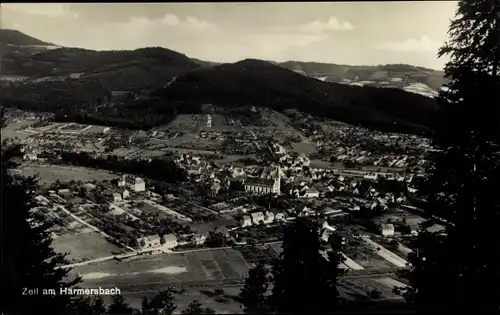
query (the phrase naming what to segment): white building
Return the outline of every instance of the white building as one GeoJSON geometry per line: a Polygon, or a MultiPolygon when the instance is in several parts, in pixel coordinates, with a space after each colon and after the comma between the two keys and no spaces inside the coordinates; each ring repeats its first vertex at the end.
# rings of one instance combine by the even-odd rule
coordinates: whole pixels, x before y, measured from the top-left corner
{"type": "Polygon", "coordinates": [[[395,229],[393,224],[381,224],[379,230],[380,228],[380,231],[381,235],[386,237],[390,236],[394,236],[395,229]]]}
{"type": "Polygon", "coordinates": [[[177,246],[178,244],[178,240],[175,234],[166,234],[161,238],[161,242],[164,248],[171,249],[177,246]]]}
{"type": "Polygon", "coordinates": [[[68,189],[61,189],[57,191],[57,193],[60,197],[65,198],[67,198],[71,196],[71,191],[68,189]]]}
{"type": "Polygon", "coordinates": [[[377,180],[378,178],[378,174],[374,173],[370,174],[368,174],[364,175],[364,178],[370,180],[377,180]]]}
{"type": "Polygon", "coordinates": [[[273,222],[275,218],[274,213],[270,212],[271,211],[266,211],[264,215],[264,222],[265,224],[269,224],[273,222]]]}
{"type": "Polygon", "coordinates": [[[276,215],[275,213],[274,220],[277,221],[285,221],[286,219],[285,214],[283,213],[277,213],[276,215]]]}
{"type": "Polygon", "coordinates": [[[200,234],[196,234],[192,237],[191,241],[195,246],[199,246],[204,244],[207,238],[207,234],[205,233],[198,233],[200,234]]]}
{"type": "Polygon", "coordinates": [[[127,177],[126,175],[122,175],[120,179],[118,181],[118,187],[125,187],[126,185],[126,181],[127,177]]]}
{"type": "Polygon", "coordinates": [[[141,192],[146,190],[145,185],[145,183],[143,179],[139,177],[135,177],[133,180],[133,182],[128,186],[135,192],[141,192]]]}
{"type": "Polygon", "coordinates": [[[24,154],[23,159],[23,160],[27,160],[32,161],[37,160],[37,155],[35,154],[24,154]]]}
{"type": "Polygon", "coordinates": [[[319,196],[319,191],[315,189],[309,188],[310,189],[306,189],[304,195],[301,197],[306,198],[318,198],[319,196]]]}
{"type": "Polygon", "coordinates": [[[118,201],[122,200],[122,197],[120,193],[113,193],[112,192],[111,197],[113,201],[118,201]]]}
{"type": "Polygon", "coordinates": [[[246,215],[242,217],[242,219],[240,223],[241,223],[241,227],[247,227],[252,225],[252,218],[250,216],[246,215]]]}
{"type": "Polygon", "coordinates": [[[126,189],[124,189],[121,191],[121,195],[122,199],[125,199],[129,197],[130,196],[130,192],[126,189]]]}
{"type": "Polygon", "coordinates": [[[257,225],[262,222],[263,224],[265,221],[265,217],[263,213],[261,212],[253,212],[255,213],[251,213],[252,220],[253,224],[257,225]]]}

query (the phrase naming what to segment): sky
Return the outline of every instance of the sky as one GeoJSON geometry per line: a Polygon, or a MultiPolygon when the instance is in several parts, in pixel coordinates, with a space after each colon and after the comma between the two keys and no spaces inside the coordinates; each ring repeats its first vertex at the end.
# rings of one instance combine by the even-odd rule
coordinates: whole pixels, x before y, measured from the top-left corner
{"type": "Polygon", "coordinates": [[[248,58],[278,61],[308,61],[355,65],[371,65],[405,63],[442,70],[447,59],[437,57],[437,50],[447,39],[447,29],[457,7],[457,1],[425,1],[387,2],[366,2],[248,3],[80,3],[14,3],[2,4],[0,11],[0,27],[4,29],[15,29],[42,40],[62,46],[100,50],[121,49],[133,49],[151,46],[160,46],[183,53],[190,57],[217,62],[233,62],[248,58]]]}

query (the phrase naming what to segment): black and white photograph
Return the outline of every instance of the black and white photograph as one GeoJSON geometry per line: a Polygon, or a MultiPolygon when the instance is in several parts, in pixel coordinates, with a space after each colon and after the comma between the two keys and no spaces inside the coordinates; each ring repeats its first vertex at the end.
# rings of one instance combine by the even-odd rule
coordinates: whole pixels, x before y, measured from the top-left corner
{"type": "Polygon", "coordinates": [[[1,204],[0,212],[1,315],[77,315],[358,314],[500,313],[500,104],[500,0],[463,0],[453,1],[212,2],[130,3],[1,3],[0,12],[1,204]]]}

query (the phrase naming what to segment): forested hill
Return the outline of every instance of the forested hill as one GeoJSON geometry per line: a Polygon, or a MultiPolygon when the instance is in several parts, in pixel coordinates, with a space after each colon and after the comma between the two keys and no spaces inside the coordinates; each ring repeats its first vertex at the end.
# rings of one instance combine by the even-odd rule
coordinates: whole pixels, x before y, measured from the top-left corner
{"type": "Polygon", "coordinates": [[[22,46],[54,46],[54,44],[43,41],[25,34],[21,32],[16,30],[6,29],[0,29],[0,43],[9,45],[22,46]]]}
{"type": "Polygon", "coordinates": [[[433,120],[437,105],[434,99],[406,92],[398,89],[363,87],[326,82],[304,76],[288,69],[260,60],[249,59],[231,64],[224,64],[209,68],[204,68],[181,75],[160,93],[162,98],[179,106],[183,104],[202,104],[209,103],[224,106],[241,106],[252,105],[271,108],[277,110],[295,108],[301,111],[342,121],[353,124],[359,124],[379,129],[415,133],[424,132],[433,120]]]}

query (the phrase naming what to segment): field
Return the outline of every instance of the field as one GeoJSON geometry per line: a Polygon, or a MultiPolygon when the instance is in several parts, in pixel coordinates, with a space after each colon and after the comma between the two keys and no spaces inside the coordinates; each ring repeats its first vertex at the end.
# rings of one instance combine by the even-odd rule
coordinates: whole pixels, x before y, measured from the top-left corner
{"type": "Polygon", "coordinates": [[[61,182],[68,182],[72,180],[78,181],[79,180],[86,182],[86,181],[101,180],[108,180],[119,177],[104,170],[91,169],[82,167],[77,167],[46,165],[24,164],[20,168],[22,175],[29,176],[39,174],[40,183],[45,184],[50,184],[55,182],[58,180],[61,182]]]}
{"type": "Polygon", "coordinates": [[[364,268],[367,269],[395,268],[395,265],[386,260],[378,255],[375,250],[370,247],[363,242],[361,244],[354,247],[349,246],[345,246],[342,251],[345,255],[353,260],[364,268]]]}
{"type": "Polygon", "coordinates": [[[183,282],[193,282],[216,281],[228,279],[240,279],[246,276],[249,266],[238,251],[231,249],[219,249],[217,250],[201,250],[184,253],[148,256],[121,262],[111,261],[98,264],[77,267],[72,271],[80,274],[84,280],[83,286],[93,287],[98,286],[109,287],[116,286],[125,291],[133,291],[139,287],[144,289],[158,285],[165,285],[183,282]]]}
{"type": "Polygon", "coordinates": [[[239,250],[247,262],[252,264],[256,264],[260,262],[270,263],[273,259],[278,257],[279,254],[275,251],[276,247],[270,247],[278,245],[281,246],[281,243],[270,245],[257,245],[253,248],[251,247],[244,247],[239,250]]]}
{"type": "Polygon", "coordinates": [[[394,287],[402,287],[406,285],[389,277],[366,277],[368,278],[344,279],[340,281],[342,289],[340,291],[344,297],[349,298],[374,299],[374,300],[381,299],[401,299],[401,297],[394,294],[393,291],[394,287]],[[371,296],[371,293],[375,290],[379,292],[378,296],[371,296]]]}
{"type": "Polygon", "coordinates": [[[22,122],[17,122],[8,124],[5,128],[2,128],[2,139],[13,138],[17,137],[17,138],[22,140],[31,136],[27,133],[17,131],[19,130],[17,129],[25,128],[34,123],[32,122],[34,121],[20,121],[22,122]]]}
{"type": "Polygon", "coordinates": [[[293,152],[302,153],[308,155],[312,154],[312,153],[316,152],[316,145],[313,143],[308,142],[304,141],[300,141],[302,142],[296,142],[291,144],[293,149],[292,150],[293,152]]]}
{"type": "Polygon", "coordinates": [[[69,254],[67,258],[70,260],[79,261],[89,260],[118,254],[124,252],[123,250],[108,241],[96,232],[92,231],[93,232],[86,232],[75,234],[69,234],[57,237],[53,240],[52,244],[56,252],[69,254]]]}

